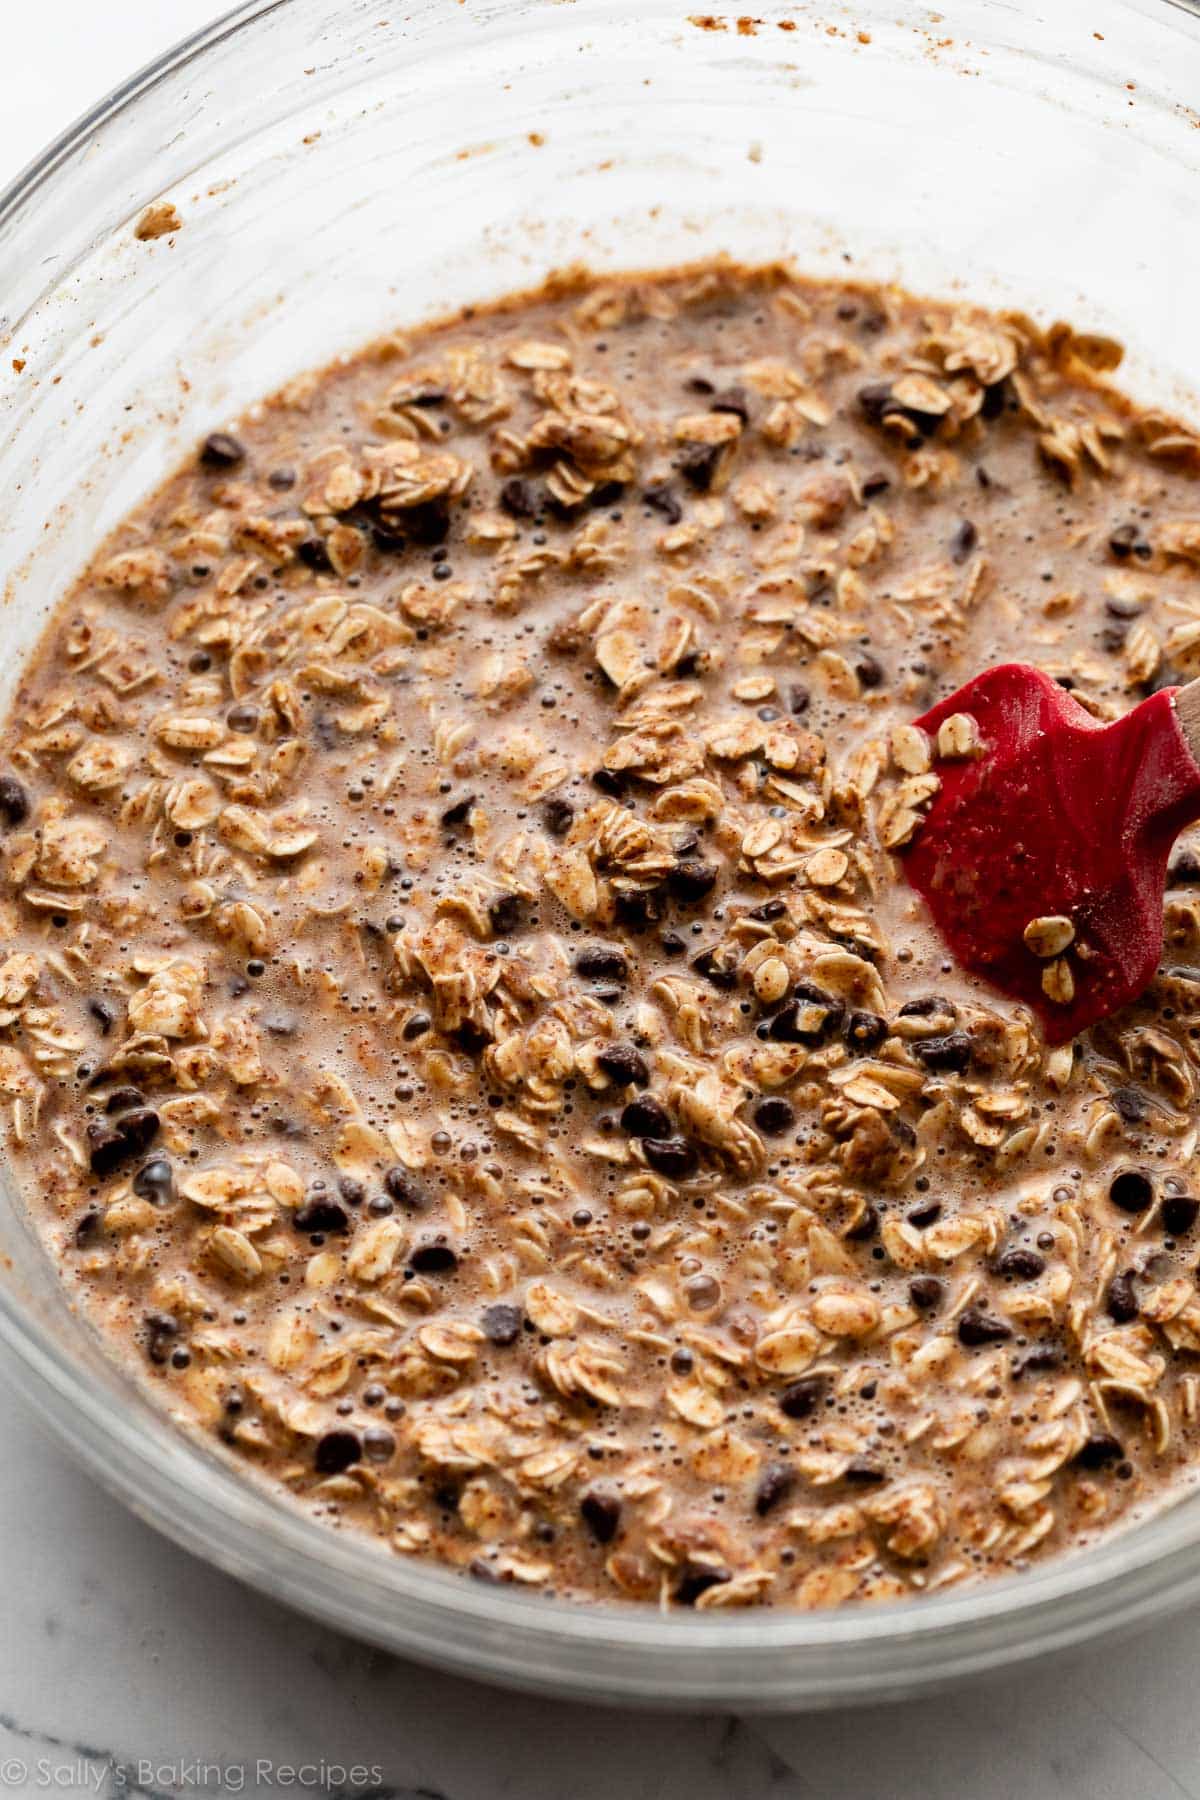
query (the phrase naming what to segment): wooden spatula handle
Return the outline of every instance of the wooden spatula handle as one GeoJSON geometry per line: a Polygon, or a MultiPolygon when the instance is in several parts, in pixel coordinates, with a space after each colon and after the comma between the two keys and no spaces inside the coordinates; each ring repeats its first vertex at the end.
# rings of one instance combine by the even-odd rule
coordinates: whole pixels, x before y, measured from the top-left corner
{"type": "Polygon", "coordinates": [[[1200,766],[1200,678],[1180,687],[1175,696],[1175,708],[1181,729],[1193,756],[1200,766]]]}

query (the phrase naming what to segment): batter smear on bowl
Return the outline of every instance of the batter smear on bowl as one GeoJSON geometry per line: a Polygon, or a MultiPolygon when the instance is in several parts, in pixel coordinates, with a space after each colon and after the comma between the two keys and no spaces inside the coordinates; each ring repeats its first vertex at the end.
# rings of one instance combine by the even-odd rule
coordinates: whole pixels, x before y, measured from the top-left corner
{"type": "MultiPolygon", "coordinates": [[[[19,1178],[73,1297],[179,1419],[330,1524],[489,1579],[590,1600],[814,1607],[916,1594],[1081,1546],[1183,1489],[1200,1465],[1196,1082],[1200,1019],[1200,859],[1175,852],[1162,967],[1141,1001],[1072,1042],[1049,1047],[1033,1014],[953,967],[899,866],[938,782],[917,716],[991,662],[1035,662],[1105,720],[1200,667],[1200,440],[1111,390],[1112,343],[891,291],[717,265],[654,279],[562,279],[538,294],[386,342],[302,380],[205,444],[116,534],[60,607],[11,710],[1,775],[0,1092],[19,1178]]],[[[1030,944],[1053,958],[1061,926],[1030,897],[1030,944]]]]}

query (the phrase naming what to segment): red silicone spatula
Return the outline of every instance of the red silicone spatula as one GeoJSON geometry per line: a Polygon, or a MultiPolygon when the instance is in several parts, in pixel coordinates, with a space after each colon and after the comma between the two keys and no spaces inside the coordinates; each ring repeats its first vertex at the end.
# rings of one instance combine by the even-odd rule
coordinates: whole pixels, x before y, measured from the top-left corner
{"type": "Polygon", "coordinates": [[[1029,666],[1007,663],[984,672],[915,722],[932,739],[933,769],[942,783],[911,843],[902,852],[907,878],[923,897],[958,962],[1037,1011],[1049,1042],[1061,1043],[1142,993],[1154,974],[1162,952],[1162,908],[1168,856],[1176,835],[1200,815],[1200,682],[1160,691],[1112,724],[1100,724],[1049,676],[1029,666]]]}

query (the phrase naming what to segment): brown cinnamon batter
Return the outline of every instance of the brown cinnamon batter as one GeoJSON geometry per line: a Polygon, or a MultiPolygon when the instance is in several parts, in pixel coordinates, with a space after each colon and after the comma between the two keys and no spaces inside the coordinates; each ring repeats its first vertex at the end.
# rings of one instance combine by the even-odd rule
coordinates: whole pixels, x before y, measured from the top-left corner
{"type": "Polygon", "coordinates": [[[1190,1481],[1197,1459],[1195,1095],[1200,1019],[1195,856],[1182,853],[1167,906],[1168,962],[1144,1001],[1075,1045],[1048,1051],[1033,1020],[949,967],[893,862],[928,782],[928,748],[906,722],[982,665],[1013,656],[1043,665],[1103,717],[1200,666],[1200,444],[1177,424],[1133,409],[1104,384],[1115,346],[902,294],[717,266],[656,279],[560,282],[538,295],[389,342],[296,383],[200,453],[118,531],[61,607],[11,709],[0,789],[0,1090],[18,1168],[69,1289],[178,1416],[329,1522],[488,1578],[589,1599],[819,1606],[946,1585],[1091,1541],[1190,1481]]]}

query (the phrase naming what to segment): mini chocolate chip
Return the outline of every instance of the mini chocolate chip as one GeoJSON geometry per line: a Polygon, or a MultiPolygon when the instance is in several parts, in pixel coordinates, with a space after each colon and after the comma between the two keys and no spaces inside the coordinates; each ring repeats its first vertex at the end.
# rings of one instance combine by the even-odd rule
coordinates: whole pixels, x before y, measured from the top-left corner
{"type": "Polygon", "coordinates": [[[757,922],[771,923],[787,915],[787,905],[781,898],[774,898],[759,905],[749,910],[745,916],[757,922]]]}
{"type": "Polygon", "coordinates": [[[865,1202],[860,1216],[843,1234],[846,1240],[854,1242],[869,1241],[879,1230],[879,1214],[873,1203],[865,1202]]]}
{"type": "Polygon", "coordinates": [[[770,1020],[769,1035],[774,1041],[795,1042],[811,1046],[821,1042],[840,1025],[845,1015],[844,1003],[806,979],[795,984],[792,999],[770,1020]]]}
{"type": "Polygon", "coordinates": [[[317,1442],[314,1455],[314,1465],[317,1472],[323,1475],[334,1475],[342,1473],[362,1459],[362,1445],[356,1432],[344,1429],[337,1429],[324,1434],[317,1442]]]}
{"type": "Polygon", "coordinates": [[[0,818],[7,827],[14,827],[24,822],[29,815],[30,803],[28,792],[16,779],[10,776],[2,776],[0,780],[0,818]]]}
{"type": "Polygon", "coordinates": [[[102,1213],[97,1207],[90,1207],[78,1218],[74,1230],[74,1243],[77,1249],[85,1249],[98,1235],[102,1220],[102,1213]]]}
{"type": "Polygon", "coordinates": [[[281,467],[271,471],[268,476],[268,486],[277,491],[287,491],[294,487],[297,479],[295,470],[287,467],[281,467]]]}
{"type": "Polygon", "coordinates": [[[1053,1346],[1043,1346],[1031,1351],[1024,1357],[1014,1362],[1012,1372],[1014,1379],[1020,1379],[1027,1374],[1033,1374],[1053,1371],[1062,1366],[1063,1359],[1061,1351],[1053,1346]]]}
{"type": "Polygon", "coordinates": [[[964,519],[956,527],[951,537],[950,544],[951,561],[960,565],[966,562],[978,541],[978,530],[972,521],[964,519]]]}
{"type": "Polygon", "coordinates": [[[664,916],[666,908],[662,888],[618,893],[615,897],[616,920],[622,926],[631,931],[639,932],[648,929],[651,924],[659,922],[664,916]]]}
{"type": "Polygon", "coordinates": [[[744,425],[749,423],[750,415],[749,400],[745,390],[741,386],[735,385],[714,395],[709,404],[709,410],[713,412],[729,413],[738,417],[744,425]]]}
{"type": "Polygon", "coordinates": [[[888,1035],[887,1021],[878,1014],[864,1010],[854,1010],[849,1013],[845,1021],[844,1032],[845,1042],[855,1049],[866,1052],[876,1049],[888,1035]]]}
{"type": "Polygon", "coordinates": [[[697,902],[709,894],[716,884],[719,871],[715,865],[700,859],[686,859],[675,864],[667,875],[667,886],[673,898],[682,903],[689,904],[697,902]]]}
{"type": "Polygon", "coordinates": [[[977,1347],[1006,1340],[1012,1336],[1012,1330],[1008,1323],[983,1312],[981,1308],[973,1306],[966,1309],[959,1317],[957,1329],[959,1340],[965,1347],[977,1347]]]}
{"type": "Polygon", "coordinates": [[[691,967],[712,985],[723,991],[732,991],[738,984],[738,964],[732,959],[737,954],[731,950],[720,952],[707,948],[692,960],[691,967]]]}
{"type": "Polygon", "coordinates": [[[593,1489],[585,1493],[580,1500],[580,1515],[594,1538],[599,1544],[609,1544],[615,1537],[619,1527],[621,1515],[621,1506],[617,1497],[599,1490],[593,1489]]]}
{"type": "Polygon", "coordinates": [[[679,1605],[694,1606],[701,1595],[713,1587],[723,1584],[731,1579],[729,1571],[703,1567],[688,1567],[674,1589],[674,1598],[679,1605]]]}
{"type": "Polygon", "coordinates": [[[941,1303],[943,1296],[943,1284],[938,1278],[931,1276],[916,1276],[909,1283],[909,1297],[912,1303],[919,1311],[926,1312],[935,1310],[941,1303]]]}
{"type": "Polygon", "coordinates": [[[479,1021],[467,1018],[446,1034],[467,1055],[478,1056],[493,1040],[493,1033],[487,1025],[479,1021]]]}
{"type": "Polygon", "coordinates": [[[911,1047],[918,1059],[932,1072],[964,1072],[970,1064],[972,1055],[972,1040],[966,1032],[956,1031],[945,1034],[915,1040],[911,1047]]]}
{"type": "Polygon", "coordinates": [[[426,1197],[420,1184],[407,1169],[400,1165],[393,1165],[386,1170],[383,1177],[383,1185],[388,1197],[409,1211],[416,1212],[423,1210],[426,1205],[426,1197]]]}
{"type": "Polygon", "coordinates": [[[1170,1195],[1163,1199],[1161,1214],[1164,1229],[1169,1236],[1177,1238],[1187,1234],[1194,1226],[1200,1211],[1200,1201],[1188,1195],[1170,1195]]]}
{"type": "Polygon", "coordinates": [[[872,499],[887,491],[891,485],[890,477],[882,472],[876,472],[862,479],[861,490],[864,500],[872,499]]]}
{"type": "Polygon", "coordinates": [[[123,1163],[147,1149],[159,1130],[159,1115],[147,1106],[126,1113],[108,1125],[94,1119],[87,1127],[86,1136],[89,1152],[89,1163],[92,1173],[102,1176],[110,1174],[123,1163]]]}
{"type": "Polygon", "coordinates": [[[542,820],[547,833],[556,838],[561,838],[569,831],[574,819],[574,809],[570,802],[560,796],[552,796],[545,801],[542,810],[542,820]]]}
{"type": "Polygon", "coordinates": [[[145,1102],[145,1097],[140,1090],[131,1086],[120,1086],[110,1091],[105,1100],[105,1113],[110,1114],[126,1112],[133,1108],[143,1106],[145,1102]]]}
{"type": "Polygon", "coordinates": [[[146,1315],[143,1322],[147,1333],[146,1351],[149,1360],[156,1365],[166,1364],[179,1332],[179,1322],[171,1315],[163,1313],[151,1313],[146,1315]]]}
{"type": "Polygon", "coordinates": [[[786,1465],[777,1463],[768,1466],[758,1484],[754,1495],[754,1511],[760,1517],[765,1517],[792,1491],[796,1483],[796,1473],[786,1465]]]}
{"type": "Polygon", "coordinates": [[[482,1557],[477,1556],[471,1559],[467,1566],[468,1572],[473,1578],[485,1584],[492,1585],[501,1585],[506,1578],[499,1571],[495,1569],[482,1557]]]}
{"type": "Polygon", "coordinates": [[[860,651],[854,659],[854,666],[862,687],[869,690],[877,688],[883,683],[885,676],[884,668],[880,661],[870,651],[860,651]]]}
{"type": "Polygon", "coordinates": [[[922,1203],[911,1210],[907,1215],[907,1222],[919,1230],[924,1229],[933,1224],[940,1216],[942,1212],[942,1202],[935,1200],[930,1200],[922,1203]]]}
{"type": "Polygon", "coordinates": [[[646,505],[663,516],[669,525],[678,523],[683,518],[683,508],[670,483],[666,481],[652,484],[645,489],[642,497],[646,505]]]}
{"type": "Polygon", "coordinates": [[[907,1002],[900,1007],[898,1017],[929,1017],[945,1015],[954,1016],[955,1009],[949,1000],[939,995],[926,995],[907,1002]]]}
{"type": "Polygon", "coordinates": [[[509,1347],[517,1340],[521,1332],[523,1315],[520,1309],[510,1304],[498,1303],[487,1307],[481,1316],[481,1324],[487,1340],[498,1347],[509,1347]]]}
{"type": "Polygon", "coordinates": [[[531,519],[542,509],[543,501],[541,491],[534,482],[515,477],[504,482],[499,493],[499,506],[511,516],[522,519],[531,519]]]}
{"type": "Polygon", "coordinates": [[[301,541],[296,548],[296,555],[303,564],[314,572],[325,573],[332,571],[333,565],[324,539],[318,535],[314,534],[301,541]]]}
{"type": "Polygon", "coordinates": [[[1113,530],[1108,540],[1108,548],[1113,557],[1122,561],[1126,560],[1131,556],[1141,540],[1142,536],[1139,526],[1131,522],[1122,525],[1113,530]]]}
{"type": "Polygon", "coordinates": [[[602,792],[612,797],[620,797],[625,791],[627,783],[625,775],[619,771],[611,771],[602,767],[593,771],[589,778],[593,786],[602,792]]]}
{"type": "Polygon", "coordinates": [[[174,1182],[172,1165],[166,1158],[157,1157],[143,1164],[132,1179],[132,1191],[138,1196],[159,1205],[173,1198],[174,1182]]]}
{"type": "Polygon", "coordinates": [[[722,446],[714,444],[688,444],[683,451],[678,462],[679,471],[691,487],[700,492],[708,492],[711,488],[721,460],[722,446]]]}
{"type": "Polygon", "coordinates": [[[498,937],[509,937],[520,929],[525,915],[525,902],[522,896],[514,893],[506,893],[495,898],[489,903],[488,914],[491,927],[498,937]]]}
{"type": "Polygon", "coordinates": [[[1153,1189],[1151,1181],[1145,1172],[1135,1169],[1126,1169],[1115,1175],[1109,1187],[1109,1197],[1113,1205],[1129,1215],[1138,1215],[1147,1210],[1153,1202],[1153,1189]]]}
{"type": "Polygon", "coordinates": [[[809,1417],[824,1397],[827,1387],[827,1378],[822,1375],[810,1375],[799,1378],[783,1389],[778,1398],[779,1408],[786,1417],[797,1420],[809,1417]]]}
{"type": "Polygon", "coordinates": [[[884,382],[874,382],[866,385],[859,390],[857,397],[861,413],[868,424],[878,427],[882,425],[884,418],[890,407],[892,395],[891,384],[884,382]]]}
{"type": "Polygon", "coordinates": [[[306,1235],[343,1235],[350,1229],[350,1219],[346,1207],[339,1201],[325,1195],[308,1197],[292,1215],[292,1224],[297,1231],[306,1235]]]}
{"type": "Polygon", "coordinates": [[[1098,1470],[1123,1459],[1124,1449],[1118,1439],[1108,1433],[1097,1433],[1088,1437],[1074,1459],[1076,1466],[1093,1471],[1098,1470]]]}
{"type": "Polygon", "coordinates": [[[1013,1247],[1004,1252],[997,1260],[996,1270],[999,1275],[1022,1280],[1034,1280],[1045,1271],[1045,1259],[1034,1251],[1020,1247],[1013,1247]]]}
{"type": "Polygon", "coordinates": [[[111,1030],[116,1018],[116,1011],[103,999],[91,999],[88,1003],[88,1009],[96,1021],[102,1036],[107,1036],[111,1030]]]}
{"type": "Polygon", "coordinates": [[[596,1060],[598,1068],[619,1085],[645,1086],[649,1079],[649,1073],[645,1060],[631,1044],[616,1044],[605,1048],[597,1053],[596,1060]]]}
{"type": "Polygon", "coordinates": [[[452,829],[465,824],[475,803],[475,794],[468,794],[451,804],[441,815],[441,823],[444,828],[452,829]]]}
{"type": "Polygon", "coordinates": [[[860,1460],[851,1462],[845,1471],[843,1478],[849,1484],[861,1486],[879,1485],[887,1480],[886,1471],[873,1464],[860,1460]]]}
{"type": "Polygon", "coordinates": [[[428,546],[443,545],[449,532],[450,518],[448,502],[442,499],[404,509],[404,521],[408,532],[415,541],[428,546]]]}
{"type": "Polygon", "coordinates": [[[642,1142],[647,1161],[656,1172],[673,1179],[684,1179],[694,1171],[698,1160],[695,1148],[682,1136],[672,1135],[664,1137],[646,1137],[642,1142]]]}
{"type": "Polygon", "coordinates": [[[361,1206],[366,1198],[366,1190],[364,1182],[356,1177],[343,1175],[338,1178],[338,1192],[347,1205],[355,1207],[361,1206]]]}
{"type": "Polygon", "coordinates": [[[1105,1303],[1108,1314],[1117,1323],[1129,1323],[1138,1316],[1139,1307],[1134,1285],[1134,1271],[1127,1270],[1115,1276],[1108,1286],[1105,1303]]]}
{"type": "Polygon", "coordinates": [[[863,416],[870,425],[882,426],[892,419],[899,419],[911,427],[921,437],[929,437],[935,433],[941,421],[941,415],[925,412],[915,407],[902,404],[894,400],[892,386],[885,382],[876,382],[859,389],[858,400],[863,416]]]}
{"type": "Polygon", "coordinates": [[[776,1135],[788,1130],[795,1123],[795,1111],[790,1102],[779,1096],[772,1096],[764,1099],[756,1106],[753,1117],[755,1126],[766,1135],[776,1135]]]}
{"type": "Polygon", "coordinates": [[[671,1122],[669,1114],[659,1101],[649,1095],[642,1095],[630,1101],[621,1112],[621,1128],[630,1136],[644,1139],[649,1138],[668,1139],[671,1132],[671,1122]]]}
{"type": "Polygon", "coordinates": [[[440,1274],[452,1272],[458,1265],[458,1255],[447,1245],[436,1242],[416,1246],[409,1260],[410,1266],[420,1274],[440,1274]]]}
{"type": "Polygon", "coordinates": [[[226,470],[237,466],[244,461],[246,453],[244,447],[236,437],[224,432],[216,432],[207,436],[201,447],[200,458],[203,465],[210,469],[226,470]]]}
{"type": "Polygon", "coordinates": [[[402,1038],[406,1041],[414,1041],[425,1035],[431,1030],[433,1021],[429,1014],[422,1012],[416,1012],[409,1017],[402,1029],[402,1038]]]}
{"type": "Polygon", "coordinates": [[[623,952],[614,947],[600,944],[585,947],[576,954],[573,965],[576,972],[586,979],[624,981],[628,978],[628,962],[623,952]]]}

